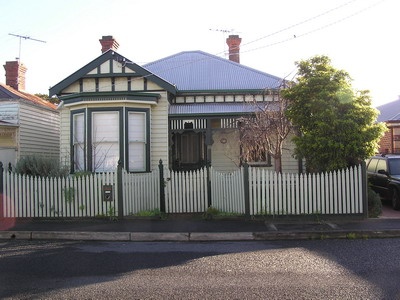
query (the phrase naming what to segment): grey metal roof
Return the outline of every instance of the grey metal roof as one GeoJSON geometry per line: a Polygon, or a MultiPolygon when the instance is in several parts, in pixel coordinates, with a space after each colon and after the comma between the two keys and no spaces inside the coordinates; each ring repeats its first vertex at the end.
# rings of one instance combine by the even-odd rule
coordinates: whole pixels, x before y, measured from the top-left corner
{"type": "MultiPolygon", "coordinates": [[[[219,115],[223,114],[236,115],[241,115],[249,113],[253,113],[257,111],[257,107],[253,104],[244,102],[242,103],[204,103],[182,104],[173,104],[169,106],[169,115],[172,116],[195,115],[219,115]]],[[[268,110],[273,110],[277,108],[276,103],[272,102],[265,102],[258,105],[263,105],[268,106],[268,110]]]]}
{"type": "Polygon", "coordinates": [[[206,91],[229,90],[256,90],[273,89],[277,88],[281,85],[282,79],[277,77],[223,58],[200,51],[186,51],[146,64],[143,67],[170,83],[175,85],[179,91],[206,91]]]}
{"type": "Polygon", "coordinates": [[[380,114],[377,119],[378,122],[399,121],[400,121],[400,99],[399,99],[392,102],[384,104],[376,108],[380,111],[380,114]]]}

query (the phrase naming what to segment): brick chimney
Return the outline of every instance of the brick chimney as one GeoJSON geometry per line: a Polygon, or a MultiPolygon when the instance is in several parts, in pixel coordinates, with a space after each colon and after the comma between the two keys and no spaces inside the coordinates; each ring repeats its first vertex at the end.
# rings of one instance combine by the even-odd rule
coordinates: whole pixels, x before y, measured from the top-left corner
{"type": "Polygon", "coordinates": [[[102,39],[99,40],[102,46],[102,50],[101,48],[102,53],[103,53],[110,49],[115,50],[117,50],[119,46],[119,43],[112,37],[114,36],[102,36],[102,39]]]}
{"type": "Polygon", "coordinates": [[[229,60],[239,63],[240,63],[240,49],[241,37],[240,39],[238,35],[229,35],[229,36],[226,40],[227,44],[229,48],[229,60]]]}
{"type": "Polygon", "coordinates": [[[27,70],[27,69],[23,64],[18,61],[8,61],[4,66],[4,68],[6,72],[6,85],[10,86],[16,90],[21,91],[25,90],[25,74],[27,70]]]}

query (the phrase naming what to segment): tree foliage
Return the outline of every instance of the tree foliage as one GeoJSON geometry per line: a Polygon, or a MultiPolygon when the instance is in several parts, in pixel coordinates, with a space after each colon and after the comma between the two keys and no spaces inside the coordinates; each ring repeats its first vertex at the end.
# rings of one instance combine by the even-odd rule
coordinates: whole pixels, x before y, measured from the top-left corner
{"type": "Polygon", "coordinates": [[[241,158],[247,161],[251,161],[255,159],[257,161],[265,161],[265,155],[270,155],[274,160],[275,172],[282,172],[282,165],[281,161],[283,146],[284,142],[291,131],[292,127],[285,113],[289,102],[278,95],[277,98],[271,101],[263,102],[252,101],[256,114],[240,118],[241,124],[240,128],[241,134],[241,139],[240,139],[242,150],[241,158]]]}
{"type": "Polygon", "coordinates": [[[46,94],[37,93],[37,94],[34,95],[41,98],[42,98],[42,99],[52,103],[55,104],[59,104],[60,102],[60,100],[56,97],[50,97],[46,94]]]}
{"type": "Polygon", "coordinates": [[[353,91],[351,84],[351,79],[348,73],[342,70],[338,70],[333,67],[330,60],[327,56],[316,56],[308,60],[297,62],[298,71],[296,83],[282,91],[283,96],[291,102],[286,112],[288,117],[300,133],[294,140],[296,146],[295,155],[300,158],[305,158],[308,171],[312,172],[331,171],[354,165],[374,154],[378,148],[378,142],[385,130],[385,125],[376,123],[378,111],[371,107],[371,99],[368,91],[353,91]]]}

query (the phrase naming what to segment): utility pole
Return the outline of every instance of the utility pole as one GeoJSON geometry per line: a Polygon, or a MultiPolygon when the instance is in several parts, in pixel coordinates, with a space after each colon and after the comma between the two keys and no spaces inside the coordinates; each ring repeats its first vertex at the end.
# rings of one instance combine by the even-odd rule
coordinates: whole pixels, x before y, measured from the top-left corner
{"type": "Polygon", "coordinates": [[[34,41],[45,43],[47,42],[42,40],[32,38],[28,36],[24,36],[10,33],[8,34],[15,37],[18,37],[19,39],[19,51],[17,59],[18,60],[20,61],[21,57],[21,41],[22,39],[29,40],[27,39],[34,41]]]}

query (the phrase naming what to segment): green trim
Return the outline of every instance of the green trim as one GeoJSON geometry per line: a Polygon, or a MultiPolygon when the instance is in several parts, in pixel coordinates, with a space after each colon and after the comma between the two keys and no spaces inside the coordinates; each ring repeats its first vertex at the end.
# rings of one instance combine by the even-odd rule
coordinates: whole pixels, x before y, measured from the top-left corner
{"type": "MultiPolygon", "coordinates": [[[[75,94],[71,94],[62,96],[58,98],[66,104],[69,104],[81,102],[85,101],[86,98],[95,98],[91,101],[96,101],[96,98],[107,97],[124,97],[128,100],[137,100],[158,102],[161,97],[161,95],[157,93],[132,92],[131,92],[124,91],[122,92],[90,92],[75,94]]],[[[100,101],[103,99],[97,99],[100,101]]]]}
{"type": "Polygon", "coordinates": [[[141,171],[131,171],[134,172],[150,172],[151,149],[150,140],[150,132],[151,128],[150,123],[150,111],[149,109],[139,108],[125,108],[125,164],[125,169],[129,171],[130,173],[129,160],[129,120],[128,115],[129,117],[129,112],[141,112],[145,113],[145,119],[146,117],[145,124],[146,130],[145,153],[146,157],[145,158],[145,170],[141,171]]]}
{"type": "MultiPolygon", "coordinates": [[[[163,88],[172,94],[176,94],[176,87],[145,69],[127,59],[121,55],[114,51],[110,50],[104,53],[66,78],[49,89],[49,96],[57,95],[60,96],[62,91],[63,90],[77,81],[87,76],[92,76],[87,74],[94,69],[98,68],[102,64],[109,60],[111,65],[113,59],[114,60],[123,63],[123,67],[128,68],[135,72],[137,76],[142,76],[147,78],[163,88]]],[[[114,74],[110,73],[107,77],[118,77],[123,76],[119,73],[114,74]]],[[[135,74],[126,74],[129,76],[133,76],[135,74]]]]}
{"type": "Polygon", "coordinates": [[[93,132],[92,123],[92,114],[95,112],[118,112],[119,122],[119,154],[122,164],[124,164],[123,157],[124,151],[124,147],[123,124],[123,108],[121,107],[116,108],[110,107],[105,107],[103,108],[88,108],[87,111],[88,118],[87,127],[87,160],[88,170],[93,171],[93,157],[92,136],[93,132]]]}
{"type": "Polygon", "coordinates": [[[83,165],[83,169],[87,171],[87,129],[86,131],[87,125],[87,114],[86,109],[79,109],[77,110],[72,110],[70,114],[70,154],[71,152],[70,159],[70,163],[71,165],[70,172],[73,173],[75,172],[75,164],[74,160],[75,156],[73,144],[74,134],[74,116],[79,114],[83,114],[84,120],[84,146],[83,153],[84,151],[83,165]]]}

